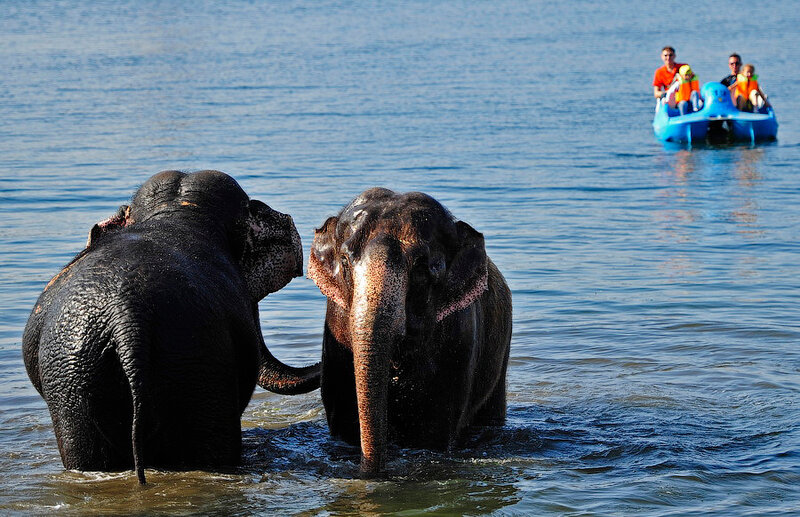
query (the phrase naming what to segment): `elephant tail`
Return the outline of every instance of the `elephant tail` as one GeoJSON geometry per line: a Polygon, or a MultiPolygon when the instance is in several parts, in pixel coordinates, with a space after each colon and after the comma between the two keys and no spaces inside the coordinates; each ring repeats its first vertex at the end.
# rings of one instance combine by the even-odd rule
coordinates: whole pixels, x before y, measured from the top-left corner
{"type": "Polygon", "coordinates": [[[145,417],[147,374],[149,370],[149,346],[139,338],[138,333],[134,332],[126,332],[124,336],[119,336],[117,340],[117,355],[130,389],[132,405],[131,445],[135,472],[140,484],[146,484],[146,479],[144,469],[144,443],[146,434],[145,417]]]}
{"type": "Polygon", "coordinates": [[[143,461],[143,449],[142,410],[141,411],[142,404],[141,397],[137,396],[137,390],[132,389],[133,410],[132,431],[132,450],[134,462],[134,469],[140,484],[146,484],[143,461]]]}

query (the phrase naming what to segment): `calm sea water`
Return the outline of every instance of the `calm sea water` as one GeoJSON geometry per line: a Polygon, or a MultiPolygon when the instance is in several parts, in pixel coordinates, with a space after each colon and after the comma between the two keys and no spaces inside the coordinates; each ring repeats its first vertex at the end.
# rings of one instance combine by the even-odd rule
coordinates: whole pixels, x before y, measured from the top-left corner
{"type": "MultiPolygon", "coordinates": [[[[800,513],[800,296],[800,104],[797,99],[798,11],[789,2],[701,3],[677,19],[659,2],[613,7],[586,0],[566,4],[522,1],[362,3],[342,2],[72,2],[8,0],[0,18],[0,446],[0,514],[339,514],[790,515],[800,513]],[[216,168],[232,174],[250,195],[293,215],[307,250],[316,227],[366,187],[426,191],[485,234],[490,254],[514,290],[514,318],[507,425],[450,454],[393,449],[386,481],[357,480],[357,451],[329,438],[318,393],[286,398],[257,390],[244,416],[244,461],[241,469],[224,474],[151,472],[143,489],[132,474],[64,472],[46,407],[27,379],[20,353],[22,329],[42,286],[82,247],[92,224],[109,216],[152,173],[168,169],[216,168]],[[703,81],[723,78],[731,50],[754,63],[781,122],[778,143],[755,146],[665,148],[652,137],[650,79],[666,44],[674,45],[703,81]]],[[[305,364],[319,359],[325,300],[310,280],[301,278],[261,303],[262,325],[271,350],[288,363],[305,364]]]]}

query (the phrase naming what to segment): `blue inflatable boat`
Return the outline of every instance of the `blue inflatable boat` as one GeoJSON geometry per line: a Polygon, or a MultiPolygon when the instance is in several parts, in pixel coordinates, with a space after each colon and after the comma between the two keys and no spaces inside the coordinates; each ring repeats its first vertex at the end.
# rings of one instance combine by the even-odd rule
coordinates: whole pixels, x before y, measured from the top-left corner
{"type": "Polygon", "coordinates": [[[766,106],[761,112],[753,113],[739,111],[733,103],[728,88],[720,83],[710,82],[703,85],[700,92],[704,104],[699,111],[683,115],[676,109],[669,107],[665,101],[661,100],[657,103],[653,126],[655,135],[661,142],[692,143],[709,141],[716,143],[739,141],[754,143],[758,141],[776,140],[777,136],[778,123],[771,106],[766,106]]]}

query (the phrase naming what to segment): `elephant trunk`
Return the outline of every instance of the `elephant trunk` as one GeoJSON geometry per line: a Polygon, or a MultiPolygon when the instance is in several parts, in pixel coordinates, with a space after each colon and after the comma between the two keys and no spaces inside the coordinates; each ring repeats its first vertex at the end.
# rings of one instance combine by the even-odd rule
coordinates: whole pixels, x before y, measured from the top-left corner
{"type": "Polygon", "coordinates": [[[307,393],[319,388],[321,375],[321,362],[305,367],[294,367],[287,365],[276,358],[272,354],[267,348],[263,347],[261,351],[262,356],[260,362],[257,382],[260,387],[275,393],[287,395],[293,395],[307,393]]]}
{"type": "Polygon", "coordinates": [[[372,477],[378,475],[383,466],[388,430],[387,408],[390,361],[395,343],[405,335],[405,294],[407,286],[407,278],[400,267],[393,267],[390,255],[391,247],[379,246],[372,248],[358,264],[353,274],[354,282],[353,301],[350,320],[361,447],[361,462],[360,469],[362,477],[372,477]]]}
{"type": "Polygon", "coordinates": [[[291,395],[307,393],[320,387],[321,363],[317,363],[304,367],[294,367],[287,365],[276,358],[265,345],[260,329],[258,314],[258,306],[254,305],[253,312],[254,320],[259,327],[260,346],[259,351],[259,365],[257,381],[259,386],[269,391],[280,394],[291,395]]]}

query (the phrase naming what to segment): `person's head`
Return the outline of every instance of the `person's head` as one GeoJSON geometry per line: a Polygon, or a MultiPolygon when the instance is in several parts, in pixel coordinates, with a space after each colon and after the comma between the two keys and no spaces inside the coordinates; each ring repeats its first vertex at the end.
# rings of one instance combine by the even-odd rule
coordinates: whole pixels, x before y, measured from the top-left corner
{"type": "Polygon", "coordinates": [[[682,65],[679,70],[679,74],[685,79],[687,79],[693,77],[693,72],[690,66],[688,65],[682,65]]]}
{"type": "Polygon", "coordinates": [[[742,73],[744,76],[749,78],[753,76],[755,72],[755,68],[754,65],[750,64],[745,64],[742,68],[742,73]]]}
{"type": "Polygon", "coordinates": [[[736,75],[740,72],[741,62],[741,57],[737,53],[733,53],[729,56],[728,63],[732,74],[736,75]]]}
{"type": "Polygon", "coordinates": [[[675,62],[675,55],[676,53],[674,48],[670,46],[665,46],[662,50],[661,57],[665,64],[672,66],[675,62]]]}

